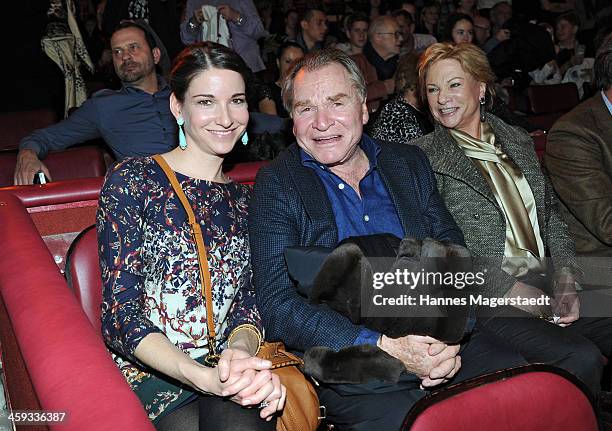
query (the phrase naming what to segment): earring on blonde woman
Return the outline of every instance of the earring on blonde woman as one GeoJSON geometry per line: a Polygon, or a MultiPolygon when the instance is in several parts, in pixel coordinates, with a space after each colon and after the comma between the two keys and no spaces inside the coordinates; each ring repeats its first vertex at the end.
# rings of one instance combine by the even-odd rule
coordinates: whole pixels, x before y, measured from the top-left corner
{"type": "Polygon", "coordinates": [[[486,100],[484,96],[479,99],[480,105],[480,120],[481,122],[485,122],[486,118],[485,117],[485,102],[486,100]]]}

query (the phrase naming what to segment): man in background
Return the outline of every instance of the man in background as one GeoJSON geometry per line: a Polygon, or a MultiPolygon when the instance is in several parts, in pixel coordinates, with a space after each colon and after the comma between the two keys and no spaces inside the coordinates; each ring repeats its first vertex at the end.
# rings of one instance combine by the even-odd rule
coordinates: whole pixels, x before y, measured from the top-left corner
{"type": "Polygon", "coordinates": [[[66,119],[55,125],[35,131],[21,141],[14,176],[15,185],[32,184],[36,172],[42,172],[49,180],[53,180],[48,169],[42,161],[49,151],[60,150],[94,139],[103,138],[118,160],[130,156],[143,156],[166,152],[175,147],[177,126],[169,107],[170,89],[161,76],[155,74],[155,66],[159,61],[161,54],[153,36],[141,24],[129,21],[119,25],[111,38],[111,49],[115,71],[122,83],[121,90],[102,90],[96,93],[66,119]]]}

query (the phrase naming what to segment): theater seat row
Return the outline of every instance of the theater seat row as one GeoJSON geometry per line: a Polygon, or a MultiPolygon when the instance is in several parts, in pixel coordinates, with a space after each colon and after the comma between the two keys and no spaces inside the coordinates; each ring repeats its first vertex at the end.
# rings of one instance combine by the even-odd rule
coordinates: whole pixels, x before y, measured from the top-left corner
{"type": "MultiPolygon", "coordinates": [[[[95,204],[101,181],[97,179],[53,184],[41,187],[16,187],[0,192],[0,235],[3,239],[3,256],[0,260],[0,291],[4,307],[0,307],[0,320],[11,323],[0,327],[3,358],[10,358],[23,364],[21,373],[16,376],[6,369],[8,386],[11,395],[22,392],[20,399],[10,399],[14,409],[67,410],[71,419],[64,424],[40,429],[77,430],[101,430],[114,429],[153,430],[140,404],[113,363],[101,340],[99,329],[99,307],[101,291],[95,231],[92,227],[80,235],[72,244],[66,268],[72,290],[62,275],[43,238],[70,231],[74,232],[94,223],[95,204]],[[50,219],[41,215],[54,213],[62,216],[50,219]],[[54,192],[45,197],[46,190],[54,192]]],[[[579,384],[556,369],[537,367],[531,369],[509,370],[439,391],[421,401],[406,419],[405,428],[418,431],[473,430],[554,430],[565,429],[595,431],[597,425],[590,400],[582,391],[579,384]]],[[[244,182],[253,183],[254,173],[262,164],[242,165],[228,171],[229,175],[244,182]]]]}

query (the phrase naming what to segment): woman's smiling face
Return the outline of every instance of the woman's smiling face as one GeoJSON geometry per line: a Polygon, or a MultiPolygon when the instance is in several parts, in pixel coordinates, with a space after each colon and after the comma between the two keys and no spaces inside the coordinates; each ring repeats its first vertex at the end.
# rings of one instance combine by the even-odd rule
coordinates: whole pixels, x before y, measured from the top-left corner
{"type": "Polygon", "coordinates": [[[479,99],[485,95],[486,85],[476,80],[463,69],[458,61],[453,59],[443,59],[432,64],[429,69],[425,81],[427,98],[431,112],[435,120],[447,128],[457,129],[474,136],[474,130],[479,130],[480,114],[480,106],[479,99]]]}

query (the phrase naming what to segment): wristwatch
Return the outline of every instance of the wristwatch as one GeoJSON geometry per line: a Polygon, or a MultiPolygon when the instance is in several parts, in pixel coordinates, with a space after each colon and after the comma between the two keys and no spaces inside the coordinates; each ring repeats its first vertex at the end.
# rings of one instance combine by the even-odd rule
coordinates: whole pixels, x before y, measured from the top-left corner
{"type": "Polygon", "coordinates": [[[193,22],[193,17],[189,19],[187,24],[190,30],[195,30],[199,25],[193,22]]]}
{"type": "Polygon", "coordinates": [[[244,18],[241,14],[240,17],[236,20],[235,24],[239,26],[242,26],[244,23],[244,18]]]}

